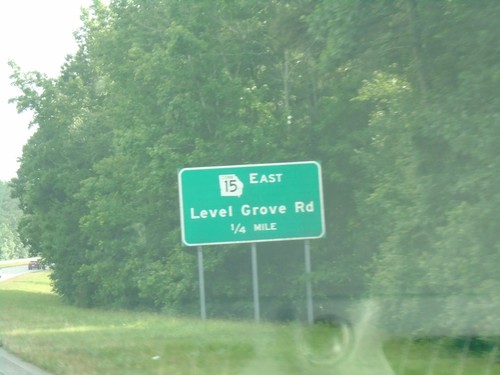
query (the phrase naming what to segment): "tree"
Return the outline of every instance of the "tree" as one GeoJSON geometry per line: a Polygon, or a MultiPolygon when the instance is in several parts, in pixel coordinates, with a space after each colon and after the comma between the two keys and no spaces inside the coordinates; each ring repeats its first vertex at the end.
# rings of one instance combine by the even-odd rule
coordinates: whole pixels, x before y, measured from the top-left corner
{"type": "Polygon", "coordinates": [[[18,206],[19,202],[15,199],[11,198],[11,190],[7,182],[0,181],[0,237],[1,241],[0,246],[0,259],[13,259],[26,257],[28,253],[28,249],[21,242],[17,230],[17,225],[21,217],[22,212],[18,206]]]}
{"type": "MultiPolygon", "coordinates": [[[[490,299],[498,287],[499,277],[493,270],[499,262],[499,240],[491,223],[498,221],[498,195],[495,191],[498,178],[493,172],[498,166],[498,156],[494,148],[500,137],[499,126],[494,107],[498,93],[498,83],[496,78],[498,43],[488,36],[497,28],[492,17],[499,14],[500,8],[491,2],[479,5],[466,2],[435,2],[431,4],[410,2],[414,31],[418,36],[417,51],[407,55],[414,58],[405,65],[413,69],[404,75],[380,70],[360,90],[360,99],[374,103],[375,107],[370,123],[373,143],[362,151],[362,160],[373,181],[360,206],[370,219],[381,225],[366,224],[381,251],[375,264],[374,293],[397,296],[390,316],[398,315],[401,320],[407,319],[411,310],[418,316],[418,307],[403,307],[402,296],[437,296],[443,300],[440,312],[436,312],[435,318],[448,324],[450,329],[459,331],[471,316],[482,317],[492,327],[499,322],[494,310],[481,308],[474,296],[490,299]],[[456,300],[447,300],[449,296],[471,296],[466,304],[456,305],[456,300]]],[[[399,60],[396,66],[404,66],[399,60]]],[[[479,331],[484,332],[488,330],[483,327],[479,331]]]]}
{"type": "MultiPolygon", "coordinates": [[[[498,218],[495,169],[497,165],[497,42],[494,31],[499,7],[491,2],[475,4],[465,1],[302,1],[116,1],[105,7],[97,1],[84,15],[84,25],[78,34],[79,52],[68,60],[55,80],[14,68],[13,81],[24,92],[16,101],[20,110],[33,109],[38,130],[25,148],[18,178],[12,183],[25,215],[20,225],[21,238],[57,266],[53,275],[56,290],[72,303],[177,310],[191,304],[197,288],[195,258],[180,244],[177,169],[185,167],[307,160],[322,162],[327,226],[327,238],[313,242],[314,289],[317,296],[331,299],[340,294],[348,295],[463,290],[465,283],[472,291],[473,270],[486,259],[495,264],[498,245],[494,224],[498,218]],[[465,254],[473,254],[474,261],[465,264],[465,254]],[[452,253],[454,261],[445,263],[452,253]]],[[[216,313],[245,313],[251,286],[248,269],[248,245],[206,250],[206,276],[210,279],[209,298],[215,301],[241,301],[216,313]]],[[[261,297],[271,300],[282,294],[295,301],[303,300],[303,262],[300,244],[281,243],[263,244],[261,297]]],[[[497,282],[492,265],[481,284],[481,291],[492,291],[497,282]]]]}
{"type": "MultiPolygon", "coordinates": [[[[350,78],[342,69],[332,73],[327,63],[320,64],[323,44],[314,42],[316,36],[309,33],[307,15],[314,11],[314,2],[196,2],[196,13],[186,5],[168,1],[144,2],[116,1],[107,8],[96,2],[88,14],[83,28],[78,36],[80,51],[68,60],[58,79],[52,81],[38,74],[23,75],[16,69],[13,76],[24,94],[16,100],[20,109],[34,109],[39,130],[25,150],[19,179],[15,183],[17,195],[21,198],[26,217],[21,227],[24,238],[57,265],[53,276],[56,290],[71,302],[89,305],[153,306],[161,308],[189,299],[196,284],[194,259],[180,250],[176,179],[177,167],[220,165],[297,160],[324,160],[326,193],[329,217],[342,218],[328,228],[337,239],[331,246],[326,240],[317,243],[318,285],[323,285],[323,294],[331,294],[331,288],[347,289],[353,276],[344,265],[354,263],[351,256],[350,223],[355,215],[351,175],[353,150],[364,143],[360,136],[366,123],[369,106],[351,100],[360,77],[350,78]],[[331,107],[339,96],[342,109],[331,107]],[[323,85],[334,76],[337,85],[323,85]],[[332,280],[331,267],[339,270],[332,280]],[[137,273],[138,268],[150,273],[137,273]]],[[[251,283],[228,289],[228,279],[248,268],[240,252],[229,251],[209,252],[207,263],[213,269],[228,269],[227,273],[213,272],[214,296],[230,295],[245,299],[251,283]]],[[[282,295],[286,284],[301,284],[301,257],[285,257],[292,272],[264,285],[261,292],[270,296],[282,295]]],[[[284,258],[271,257],[269,273],[283,265],[284,258]]],[[[359,286],[364,275],[360,268],[356,275],[359,286]]],[[[290,292],[293,298],[303,298],[296,292],[290,292]]],[[[289,248],[284,243],[270,248],[289,248]]]]}

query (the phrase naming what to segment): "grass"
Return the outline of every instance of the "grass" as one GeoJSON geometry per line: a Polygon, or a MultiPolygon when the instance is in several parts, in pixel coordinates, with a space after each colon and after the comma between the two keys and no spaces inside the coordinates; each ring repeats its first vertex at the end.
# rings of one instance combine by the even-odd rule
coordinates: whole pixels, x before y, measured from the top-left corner
{"type": "Polygon", "coordinates": [[[456,375],[496,375],[500,374],[500,353],[498,353],[498,349],[481,353],[464,353],[464,348],[452,348],[448,338],[440,340],[434,340],[419,342],[401,339],[386,343],[386,350],[387,356],[397,374],[414,375],[428,374],[431,375],[445,374],[456,375]]]}
{"type": "MultiPolygon", "coordinates": [[[[321,374],[357,375],[354,364],[349,372],[336,372],[332,366],[315,366],[303,356],[305,344],[310,351],[325,355],[331,341],[325,330],[304,327],[297,324],[279,324],[209,320],[204,322],[196,319],[170,317],[158,314],[94,309],[81,309],[63,304],[50,290],[48,270],[19,277],[0,283],[0,337],[6,349],[56,375],[74,374],[85,375],[213,375],[270,375],[321,374]]],[[[439,356],[435,356],[435,347],[425,344],[419,344],[403,350],[400,342],[390,342],[387,346],[387,356],[398,375],[428,374],[430,359],[435,362],[433,375],[456,374],[451,370],[460,363],[456,353],[441,352],[439,356]]],[[[500,366],[496,363],[489,373],[485,372],[488,356],[469,357],[463,365],[463,374],[486,375],[500,375],[500,366]]]]}
{"type": "Polygon", "coordinates": [[[19,260],[21,261],[5,263],[0,263],[0,269],[12,267],[21,266],[26,266],[29,264],[29,260],[19,260]]]}
{"type": "Polygon", "coordinates": [[[300,373],[301,360],[294,359],[293,331],[282,325],[261,324],[257,325],[251,322],[203,321],[194,319],[169,317],[159,314],[77,308],[63,304],[58,297],[50,292],[48,272],[43,271],[8,280],[0,284],[0,333],[4,347],[8,350],[54,374],[104,375],[123,374],[135,375],[180,374],[271,374],[275,375],[300,373]]]}

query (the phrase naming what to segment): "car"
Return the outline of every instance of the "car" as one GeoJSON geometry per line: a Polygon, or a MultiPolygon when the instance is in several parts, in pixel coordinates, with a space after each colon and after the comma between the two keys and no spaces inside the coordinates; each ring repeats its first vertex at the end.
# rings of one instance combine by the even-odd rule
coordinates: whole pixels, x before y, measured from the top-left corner
{"type": "Polygon", "coordinates": [[[31,270],[33,270],[38,269],[36,270],[42,269],[42,267],[41,263],[39,259],[35,259],[37,260],[31,260],[28,265],[28,269],[31,270]]]}

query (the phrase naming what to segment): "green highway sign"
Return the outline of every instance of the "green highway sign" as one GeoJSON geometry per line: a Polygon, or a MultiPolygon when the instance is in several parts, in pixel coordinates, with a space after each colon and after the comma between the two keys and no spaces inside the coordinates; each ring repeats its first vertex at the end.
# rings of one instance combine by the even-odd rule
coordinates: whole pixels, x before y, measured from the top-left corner
{"type": "Polygon", "coordinates": [[[320,163],[315,162],[281,163],[191,168],[179,169],[178,176],[182,238],[184,246],[192,246],[253,242],[306,239],[323,237],[325,233],[321,169],[320,163]]]}

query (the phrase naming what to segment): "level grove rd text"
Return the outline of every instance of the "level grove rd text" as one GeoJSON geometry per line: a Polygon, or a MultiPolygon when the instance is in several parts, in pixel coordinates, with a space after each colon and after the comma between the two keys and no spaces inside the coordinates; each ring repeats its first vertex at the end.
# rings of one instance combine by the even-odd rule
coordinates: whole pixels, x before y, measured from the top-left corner
{"type": "MultiPolygon", "coordinates": [[[[256,216],[279,215],[287,214],[288,210],[286,205],[253,206],[249,204],[244,204],[240,207],[239,211],[242,216],[256,216]]],[[[235,211],[232,205],[226,207],[195,210],[195,208],[190,208],[190,218],[194,220],[201,219],[211,219],[233,217],[235,211]]],[[[309,213],[314,212],[314,201],[307,202],[301,201],[295,201],[293,207],[293,213],[309,213]]]]}

